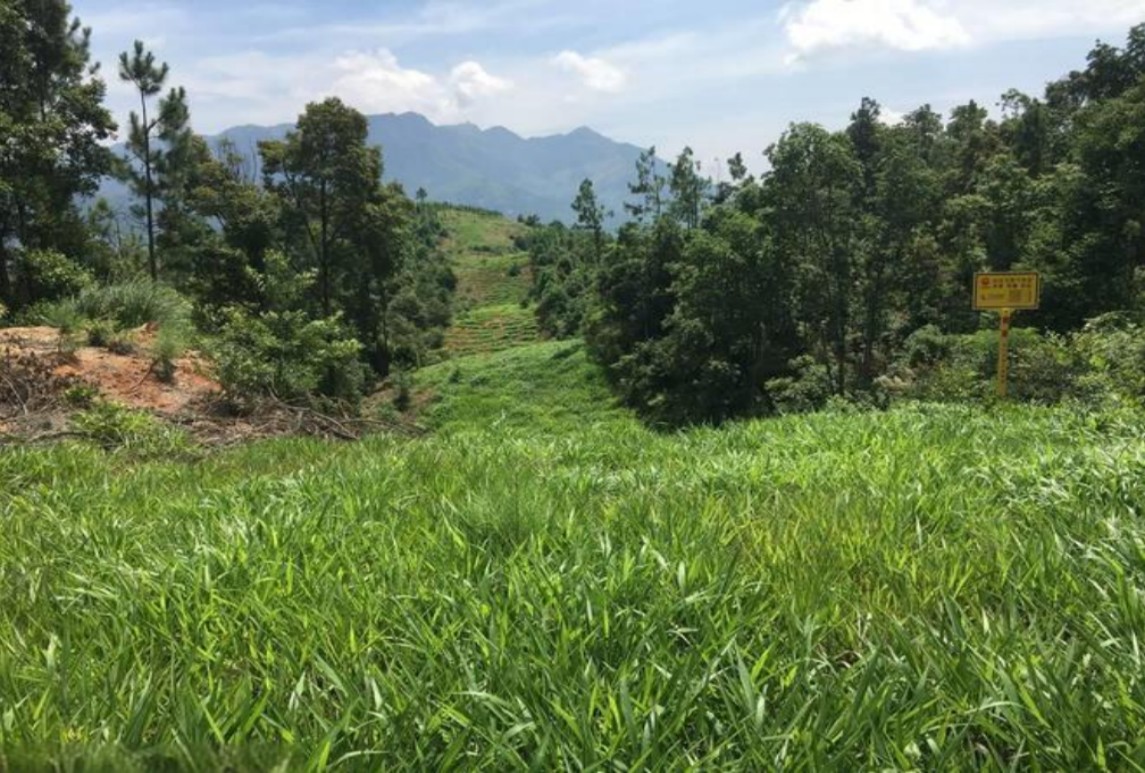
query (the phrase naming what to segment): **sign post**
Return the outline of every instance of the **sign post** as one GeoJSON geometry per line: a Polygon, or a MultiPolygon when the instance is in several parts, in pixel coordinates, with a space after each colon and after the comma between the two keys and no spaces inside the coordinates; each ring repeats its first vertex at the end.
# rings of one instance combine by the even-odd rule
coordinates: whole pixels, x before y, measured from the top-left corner
{"type": "Polygon", "coordinates": [[[1013,312],[1017,310],[1031,310],[1039,308],[1041,287],[1039,274],[1035,272],[978,272],[974,276],[973,308],[980,311],[987,310],[998,311],[1000,315],[1000,336],[997,368],[998,372],[997,393],[1000,398],[1005,398],[1007,394],[1009,363],[1008,357],[1009,337],[1013,312]]]}
{"type": "Polygon", "coordinates": [[[1009,366],[1008,357],[1008,343],[1012,312],[1010,308],[1003,308],[1000,314],[1000,335],[997,370],[998,374],[997,383],[997,397],[1004,399],[1007,395],[1007,386],[1009,366]]]}

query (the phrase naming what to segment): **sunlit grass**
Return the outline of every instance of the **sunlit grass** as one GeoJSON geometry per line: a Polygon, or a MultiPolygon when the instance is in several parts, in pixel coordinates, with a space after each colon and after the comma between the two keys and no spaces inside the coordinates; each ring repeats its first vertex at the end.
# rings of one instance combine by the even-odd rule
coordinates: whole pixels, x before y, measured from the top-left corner
{"type": "Polygon", "coordinates": [[[601,424],[632,426],[637,423],[631,415],[619,409],[600,370],[589,361],[582,342],[573,340],[541,343],[455,359],[418,371],[415,375],[416,389],[428,402],[419,418],[434,429],[503,432],[509,429],[559,434],[601,424]]]}
{"type": "Polygon", "coordinates": [[[5,451],[0,465],[0,770],[89,761],[88,769],[218,768],[450,769],[672,768],[949,769],[956,768],[1131,769],[1145,764],[1145,714],[1140,639],[1145,632],[1145,448],[1138,416],[1027,409],[922,408],[883,414],[791,418],[673,436],[657,436],[621,419],[558,432],[516,427],[349,445],[287,440],[230,451],[196,463],[144,463],[79,447],[5,451]]]}
{"type": "Polygon", "coordinates": [[[532,307],[523,307],[517,304],[487,306],[458,314],[446,334],[444,348],[452,355],[457,357],[501,351],[523,345],[538,342],[540,335],[534,311],[532,307]]]}

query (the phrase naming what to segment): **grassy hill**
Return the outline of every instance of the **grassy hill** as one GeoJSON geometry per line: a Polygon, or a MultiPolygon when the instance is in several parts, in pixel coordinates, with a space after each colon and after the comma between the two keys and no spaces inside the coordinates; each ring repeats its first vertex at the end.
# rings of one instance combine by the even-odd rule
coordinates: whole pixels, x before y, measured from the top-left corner
{"type": "Polygon", "coordinates": [[[532,308],[525,304],[531,284],[528,255],[517,248],[513,239],[527,231],[526,226],[493,213],[448,208],[441,211],[441,218],[448,234],[442,246],[451,257],[457,281],[455,318],[451,329],[447,331],[445,349],[452,357],[497,351],[540,340],[532,308]]]}
{"type": "MultiPolygon", "coordinates": [[[[999,411],[946,407],[866,414],[796,417],[672,435],[656,435],[606,412],[521,433],[500,424],[414,440],[380,437],[357,445],[278,440],[212,455],[196,463],[153,461],[72,445],[0,452],[0,588],[0,769],[144,770],[701,768],[706,769],[1135,769],[1145,763],[1145,683],[1137,644],[1145,630],[1145,445],[1137,417],[1022,408],[999,411]]],[[[442,426],[459,426],[494,401],[517,423],[516,398],[596,405],[586,386],[538,397],[535,385],[506,378],[486,393],[475,359],[461,365],[457,392],[440,405],[442,426]]],[[[561,354],[560,343],[486,356],[503,376],[561,354]]],[[[575,350],[552,365],[580,372],[575,350]]],[[[428,373],[429,381],[453,381],[448,364],[428,373]]]]}
{"type": "Polygon", "coordinates": [[[81,444],[0,449],[0,772],[11,770],[770,770],[1136,770],[1145,767],[1145,687],[1139,643],[1145,635],[1145,437],[1136,411],[915,405],[883,413],[824,413],[657,435],[619,408],[579,341],[539,342],[525,327],[509,269],[515,223],[475,213],[452,214],[451,248],[472,305],[451,335],[458,357],[417,372],[412,397],[431,433],[417,439],[377,436],[356,444],[282,439],[179,460],[144,439],[112,453],[81,444]]]}

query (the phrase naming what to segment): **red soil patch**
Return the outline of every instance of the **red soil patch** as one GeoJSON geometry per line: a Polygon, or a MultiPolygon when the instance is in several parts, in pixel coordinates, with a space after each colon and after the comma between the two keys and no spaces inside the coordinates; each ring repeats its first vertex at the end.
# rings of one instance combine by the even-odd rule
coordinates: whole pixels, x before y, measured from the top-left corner
{"type": "Polygon", "coordinates": [[[219,385],[205,374],[206,364],[201,358],[192,354],[175,361],[176,370],[172,383],[165,383],[158,378],[153,368],[154,358],[149,354],[154,337],[152,332],[142,328],[134,333],[134,352],[121,355],[101,348],[82,347],[68,353],[57,330],[49,327],[0,329],[0,352],[7,349],[9,356],[30,353],[54,363],[53,370],[57,376],[77,378],[96,388],[102,397],[132,408],[169,416],[183,412],[194,404],[206,401],[219,391],[219,385]]]}

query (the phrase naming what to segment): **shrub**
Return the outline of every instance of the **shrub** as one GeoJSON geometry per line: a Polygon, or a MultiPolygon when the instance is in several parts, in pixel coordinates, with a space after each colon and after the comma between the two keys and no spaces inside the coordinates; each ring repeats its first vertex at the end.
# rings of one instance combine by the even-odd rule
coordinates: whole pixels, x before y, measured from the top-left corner
{"type": "Polygon", "coordinates": [[[1108,314],[1090,320],[1073,338],[1073,347],[1086,372],[1079,380],[1078,391],[1090,401],[1111,400],[1139,403],[1145,398],[1145,328],[1125,314],[1108,314]]]}
{"type": "Polygon", "coordinates": [[[152,353],[155,363],[155,373],[162,382],[171,383],[174,379],[176,368],[175,361],[186,351],[188,342],[186,331],[178,327],[164,327],[159,330],[152,347],[152,353]]]}
{"type": "Polygon", "coordinates": [[[63,395],[64,401],[70,406],[78,408],[90,408],[95,404],[99,397],[99,391],[95,386],[84,383],[78,383],[64,390],[63,395]]]}
{"type": "MultiPolygon", "coordinates": [[[[1016,401],[1050,404],[1070,399],[1092,404],[1113,400],[1136,402],[1145,396],[1145,330],[1124,315],[1108,315],[1091,320],[1083,330],[1071,335],[1043,334],[1031,329],[1011,330],[1008,395],[1016,401]]],[[[994,331],[981,331],[967,335],[943,334],[928,326],[909,336],[893,373],[902,376],[909,385],[902,391],[909,397],[939,401],[989,401],[996,388],[998,334],[994,331]]]]}
{"type": "Polygon", "coordinates": [[[185,451],[190,447],[185,434],[173,428],[165,426],[148,414],[108,402],[95,401],[88,409],[77,414],[73,419],[73,427],[79,435],[109,451],[127,448],[146,455],[166,456],[185,451]]]}
{"type": "Polygon", "coordinates": [[[833,390],[830,374],[826,366],[811,356],[806,355],[793,360],[790,364],[793,375],[769,379],[765,385],[765,390],[775,411],[780,414],[803,413],[815,411],[824,407],[832,396],[833,390]]]}
{"type": "Polygon", "coordinates": [[[18,253],[15,263],[16,287],[16,295],[26,303],[53,301],[74,295],[93,285],[94,279],[92,275],[73,260],[54,250],[26,250],[18,253]]]}
{"type": "Polygon", "coordinates": [[[272,397],[288,401],[306,401],[317,396],[357,404],[365,386],[365,369],[359,358],[361,343],[349,336],[337,318],[309,320],[304,313],[295,311],[273,312],[255,316],[232,308],[227,314],[214,348],[218,379],[225,392],[231,399],[241,403],[251,398],[272,397]]]}
{"type": "Polygon", "coordinates": [[[191,307],[188,301],[170,286],[145,280],[138,280],[124,283],[86,288],[68,302],[81,317],[91,320],[110,320],[120,328],[135,328],[150,323],[162,328],[168,326],[189,329],[191,307]]]}
{"type": "Polygon", "coordinates": [[[109,345],[109,343],[116,334],[117,330],[116,324],[109,320],[102,319],[90,320],[83,326],[86,337],[87,345],[94,347],[104,347],[109,345]]]}

